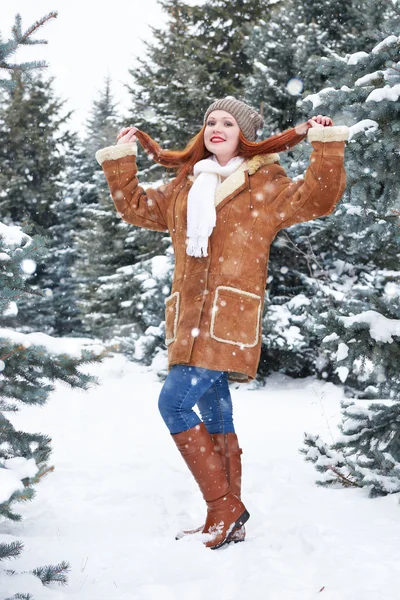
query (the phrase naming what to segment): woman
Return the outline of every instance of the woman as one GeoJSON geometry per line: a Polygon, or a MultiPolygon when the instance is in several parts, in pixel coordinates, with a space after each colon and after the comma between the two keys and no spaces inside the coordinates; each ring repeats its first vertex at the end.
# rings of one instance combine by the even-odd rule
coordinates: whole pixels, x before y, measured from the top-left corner
{"type": "Polygon", "coordinates": [[[95,157],[102,166],[117,210],[128,223],[157,231],[170,232],[175,255],[175,267],[171,293],[165,300],[166,310],[165,321],[169,371],[159,398],[160,412],[177,446],[199,486],[207,505],[206,523],[198,529],[182,532],[177,538],[199,531],[209,535],[201,537],[207,547],[216,549],[232,541],[236,542],[245,540],[244,524],[250,516],[241,500],[241,453],[233,423],[228,380],[246,382],[255,378],[261,350],[261,320],[266,286],[269,248],[278,231],[293,224],[327,215],[333,211],[345,189],[344,148],[348,135],[348,127],[333,127],[331,119],[320,115],[295,128],[258,143],[255,138],[263,126],[263,118],[248,105],[230,96],[213,102],[205,113],[203,127],[182,152],[164,151],[148,135],[134,127],[125,128],[117,135],[118,144],[98,151],[95,157]],[[136,176],[136,139],[158,164],[177,169],[177,176],[168,183],[156,189],[140,187],[136,176]],[[314,149],[304,180],[293,182],[280,165],[278,152],[288,149],[303,140],[307,132],[314,149]],[[203,420],[192,410],[196,403],[203,420]]]}

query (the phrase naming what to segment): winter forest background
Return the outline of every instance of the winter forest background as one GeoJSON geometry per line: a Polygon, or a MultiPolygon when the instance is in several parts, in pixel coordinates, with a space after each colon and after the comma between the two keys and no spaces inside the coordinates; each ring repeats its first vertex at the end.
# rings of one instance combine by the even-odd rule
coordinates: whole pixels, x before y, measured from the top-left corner
{"type": "MultiPolygon", "coordinates": [[[[33,498],[35,485],[49,472],[50,440],[45,434],[28,434],[14,429],[9,416],[26,405],[44,404],[57,381],[86,389],[97,381],[79,368],[118,351],[134,362],[151,367],[163,381],[167,373],[167,353],[164,337],[164,298],[170,294],[174,259],[169,235],[131,227],[118,217],[94,152],[113,143],[120,128],[133,123],[168,148],[182,148],[201,127],[204,111],[214,99],[230,95],[244,100],[265,115],[263,139],[320,113],[331,117],[336,125],[350,126],[350,137],[346,150],[347,190],[336,211],[328,217],[295,226],[278,234],[271,249],[263,322],[262,353],[255,388],[263,387],[271,374],[279,372],[296,379],[311,376],[341,386],[348,401],[343,402],[342,438],[331,446],[312,433],[305,436],[304,455],[319,471],[321,484],[368,487],[371,497],[400,492],[400,209],[400,7],[397,0],[278,0],[209,0],[197,6],[178,0],[159,0],[165,14],[165,27],[154,30],[146,52],[126,75],[131,107],[121,111],[113,94],[113,79],[106,77],[83,130],[76,131],[69,125],[70,115],[54,91],[54,81],[38,63],[13,65],[13,53],[19,46],[37,43],[54,15],[48,15],[30,29],[17,18],[13,32],[0,31],[0,245],[0,519],[20,520],[12,505],[33,498]]],[[[303,177],[312,145],[305,142],[281,156],[281,163],[293,179],[303,177]]],[[[139,149],[139,178],[142,184],[156,186],[172,176],[139,149]]],[[[43,582],[64,581],[69,565],[39,566],[35,573],[43,582]]],[[[0,560],[19,555],[23,544],[0,542],[0,560]]],[[[27,593],[12,598],[31,598],[27,593]]]]}

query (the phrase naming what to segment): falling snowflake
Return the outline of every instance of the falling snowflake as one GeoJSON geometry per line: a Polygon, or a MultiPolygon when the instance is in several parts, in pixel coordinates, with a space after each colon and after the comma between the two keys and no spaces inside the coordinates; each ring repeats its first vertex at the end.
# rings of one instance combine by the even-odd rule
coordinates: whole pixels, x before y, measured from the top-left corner
{"type": "Polygon", "coordinates": [[[156,117],[156,113],[154,109],[154,108],[150,107],[150,106],[143,110],[143,115],[146,120],[150,120],[156,117]]]}
{"type": "Polygon", "coordinates": [[[30,259],[24,259],[21,264],[22,269],[24,273],[28,274],[32,274],[36,271],[37,265],[37,264],[34,260],[30,259]]]}
{"type": "Polygon", "coordinates": [[[303,84],[302,80],[296,77],[292,77],[288,82],[286,86],[286,88],[290,95],[295,96],[300,94],[303,90],[304,85],[303,84]]]}

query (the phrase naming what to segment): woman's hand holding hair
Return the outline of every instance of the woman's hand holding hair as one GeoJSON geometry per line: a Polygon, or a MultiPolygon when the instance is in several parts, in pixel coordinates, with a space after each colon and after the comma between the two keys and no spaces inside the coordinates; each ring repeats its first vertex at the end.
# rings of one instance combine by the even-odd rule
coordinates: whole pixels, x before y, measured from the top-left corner
{"type": "Polygon", "coordinates": [[[311,124],[312,127],[322,127],[320,126],[326,127],[334,125],[332,119],[326,116],[320,115],[317,116],[314,116],[310,119],[307,122],[311,124]]]}
{"type": "Polygon", "coordinates": [[[300,135],[304,134],[312,127],[320,128],[325,127],[332,126],[333,122],[331,118],[321,115],[313,116],[313,117],[304,123],[295,126],[296,133],[300,135]]]}
{"type": "Polygon", "coordinates": [[[133,143],[137,141],[136,135],[135,134],[138,129],[139,128],[131,126],[121,129],[117,136],[117,145],[122,144],[133,143]]]}

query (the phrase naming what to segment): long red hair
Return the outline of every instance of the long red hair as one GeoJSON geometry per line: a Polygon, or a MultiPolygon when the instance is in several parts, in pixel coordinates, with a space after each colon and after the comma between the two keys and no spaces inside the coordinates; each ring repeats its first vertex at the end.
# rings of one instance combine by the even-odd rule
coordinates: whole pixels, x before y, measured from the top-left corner
{"type": "MultiPolygon", "coordinates": [[[[142,131],[137,130],[135,134],[145,151],[152,156],[154,161],[167,168],[178,169],[177,176],[185,176],[191,172],[195,163],[212,155],[212,153],[208,151],[204,143],[204,132],[206,125],[193,137],[182,151],[170,150],[163,150],[158,143],[153,140],[149,135],[142,131]]],[[[245,158],[250,158],[256,155],[280,152],[290,149],[302,141],[305,137],[311,125],[307,122],[290,129],[259,142],[252,142],[245,138],[240,130],[239,139],[238,155],[245,158]],[[308,127],[303,134],[297,132],[304,127],[308,127]]]]}

